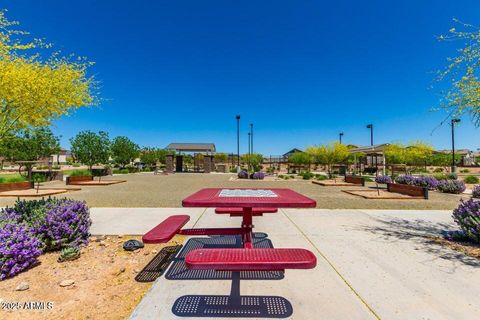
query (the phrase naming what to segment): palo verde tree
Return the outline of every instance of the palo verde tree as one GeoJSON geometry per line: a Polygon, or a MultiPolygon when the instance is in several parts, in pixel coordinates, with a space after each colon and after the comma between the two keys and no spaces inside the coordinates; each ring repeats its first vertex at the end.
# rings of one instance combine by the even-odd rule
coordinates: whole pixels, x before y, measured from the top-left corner
{"type": "Polygon", "coordinates": [[[244,163],[248,164],[252,171],[256,172],[260,170],[261,170],[261,165],[263,162],[263,154],[254,153],[252,154],[247,154],[241,155],[241,161],[244,163]]]}
{"type": "Polygon", "coordinates": [[[140,155],[140,149],[138,145],[133,142],[128,138],[124,136],[119,136],[114,139],[111,145],[111,151],[114,162],[124,167],[129,164],[140,155]]]}
{"type": "Polygon", "coordinates": [[[74,137],[70,139],[71,147],[71,151],[75,159],[88,166],[91,171],[93,165],[102,164],[107,164],[111,153],[111,149],[110,147],[111,143],[109,139],[108,133],[101,131],[97,133],[86,130],[79,133],[74,137]]]}
{"type": "Polygon", "coordinates": [[[310,154],[316,163],[321,164],[325,166],[330,177],[332,176],[332,166],[335,164],[343,164],[347,161],[350,154],[349,149],[346,145],[338,142],[332,142],[327,144],[316,146],[309,147],[306,149],[306,153],[310,154]]]}
{"type": "Polygon", "coordinates": [[[296,152],[292,154],[288,157],[289,164],[290,163],[297,165],[309,165],[312,161],[312,156],[309,154],[305,152],[296,152]]]}
{"type": "Polygon", "coordinates": [[[52,120],[66,114],[79,107],[93,105],[98,102],[96,90],[97,84],[93,77],[87,75],[87,69],[93,64],[84,58],[71,56],[62,57],[59,51],[52,51],[52,45],[47,44],[40,40],[30,40],[29,33],[16,29],[18,22],[10,21],[6,18],[4,10],[0,10],[0,108],[1,112],[0,123],[0,140],[10,135],[15,134],[18,130],[49,125],[52,120]]]}
{"type": "Polygon", "coordinates": [[[157,163],[165,163],[165,159],[167,154],[173,152],[164,149],[148,147],[144,147],[141,151],[140,154],[140,158],[143,163],[147,166],[151,168],[157,166],[157,163]]]}
{"type": "Polygon", "coordinates": [[[438,76],[437,80],[449,82],[449,88],[445,93],[440,105],[448,110],[450,115],[454,117],[459,116],[466,113],[471,115],[476,127],[480,126],[480,81],[478,77],[480,70],[480,29],[472,25],[462,23],[454,18],[455,22],[460,25],[463,30],[457,30],[455,27],[450,29],[448,35],[443,35],[439,37],[439,41],[455,41],[462,42],[462,47],[457,50],[457,55],[447,59],[448,63],[447,67],[443,70],[438,72],[438,76]]]}

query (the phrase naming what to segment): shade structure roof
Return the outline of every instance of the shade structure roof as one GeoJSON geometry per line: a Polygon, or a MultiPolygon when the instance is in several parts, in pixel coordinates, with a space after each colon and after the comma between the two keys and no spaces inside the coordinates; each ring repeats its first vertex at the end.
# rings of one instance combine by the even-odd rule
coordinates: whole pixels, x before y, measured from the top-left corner
{"type": "Polygon", "coordinates": [[[389,143],[384,143],[386,144],[381,144],[370,146],[365,146],[349,149],[350,153],[383,153],[386,147],[390,145],[389,143]]]}
{"type": "Polygon", "coordinates": [[[216,148],[214,143],[171,143],[165,148],[169,150],[174,150],[180,152],[215,152],[216,148]]]}

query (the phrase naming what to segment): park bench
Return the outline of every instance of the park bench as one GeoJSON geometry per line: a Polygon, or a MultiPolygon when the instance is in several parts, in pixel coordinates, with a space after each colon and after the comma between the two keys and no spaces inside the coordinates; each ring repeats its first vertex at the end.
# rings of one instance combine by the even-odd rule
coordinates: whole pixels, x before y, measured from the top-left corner
{"type": "Polygon", "coordinates": [[[314,254],[306,249],[290,248],[275,248],[247,249],[244,248],[240,249],[197,249],[188,253],[185,259],[186,266],[190,269],[203,270],[240,271],[282,271],[286,269],[310,269],[316,267],[316,258],[314,254]]]}
{"type": "MultiPolygon", "coordinates": [[[[223,208],[224,207],[220,208],[216,208],[214,213],[221,214],[230,214],[230,216],[242,216],[243,214],[243,208],[235,208],[237,207],[227,208],[229,207],[223,208]]],[[[263,216],[264,213],[274,213],[278,212],[278,208],[265,208],[260,207],[256,208],[252,208],[252,215],[255,216],[263,216]]]]}
{"type": "Polygon", "coordinates": [[[167,242],[175,236],[186,223],[190,220],[190,216],[186,215],[174,215],[169,217],[163,221],[143,236],[142,239],[144,243],[163,243],[167,242]]]}
{"type": "Polygon", "coordinates": [[[393,192],[397,193],[404,194],[415,197],[423,197],[424,199],[428,199],[428,188],[417,186],[403,184],[393,183],[387,183],[387,191],[389,192],[393,192]]]}

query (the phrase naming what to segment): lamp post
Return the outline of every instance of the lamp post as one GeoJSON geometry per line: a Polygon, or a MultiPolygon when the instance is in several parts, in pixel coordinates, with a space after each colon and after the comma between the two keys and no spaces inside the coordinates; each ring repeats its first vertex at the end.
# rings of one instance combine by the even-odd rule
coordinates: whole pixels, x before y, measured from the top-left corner
{"type": "Polygon", "coordinates": [[[240,115],[236,115],[237,125],[237,171],[239,171],[240,165],[240,151],[239,153],[240,147],[240,132],[239,127],[240,119],[240,115]]]}
{"type": "Polygon", "coordinates": [[[253,123],[251,123],[250,126],[250,130],[251,146],[251,153],[252,155],[254,151],[253,144],[253,123]]]}
{"type": "Polygon", "coordinates": [[[250,171],[251,159],[251,132],[248,132],[248,168],[250,171]]]}
{"type": "Polygon", "coordinates": [[[455,123],[459,123],[461,120],[457,118],[453,118],[452,120],[451,118],[451,130],[452,148],[452,162],[451,171],[452,173],[456,172],[455,159],[455,142],[454,133],[455,123]]]}
{"type": "Polygon", "coordinates": [[[339,141],[341,145],[342,143],[342,136],[345,134],[342,132],[340,133],[339,134],[339,141]]]}
{"type": "MultiPolygon", "coordinates": [[[[372,147],[374,143],[373,134],[373,124],[369,124],[365,127],[368,129],[370,129],[370,144],[372,147]]],[[[371,164],[373,168],[373,154],[372,152],[371,159],[371,164]]],[[[373,150],[372,151],[373,153],[373,150]]]]}

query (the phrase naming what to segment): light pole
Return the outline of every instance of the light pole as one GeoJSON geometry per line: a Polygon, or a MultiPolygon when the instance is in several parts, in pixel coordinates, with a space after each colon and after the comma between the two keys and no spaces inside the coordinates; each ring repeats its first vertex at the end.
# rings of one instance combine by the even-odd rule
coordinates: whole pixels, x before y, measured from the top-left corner
{"type": "Polygon", "coordinates": [[[240,115],[236,115],[237,125],[237,171],[239,170],[240,166],[240,151],[239,153],[240,147],[240,132],[239,127],[240,119],[240,115]]]}
{"type": "Polygon", "coordinates": [[[253,123],[251,123],[250,126],[250,130],[251,146],[251,153],[252,155],[254,151],[253,144],[253,123]]]}
{"type": "Polygon", "coordinates": [[[461,120],[457,118],[453,118],[452,120],[451,118],[451,130],[452,148],[452,162],[451,171],[452,173],[456,172],[455,159],[455,142],[454,133],[455,123],[459,123],[461,120]]]}
{"type": "MultiPolygon", "coordinates": [[[[370,129],[370,138],[371,142],[370,144],[372,147],[374,142],[373,137],[373,124],[369,124],[365,127],[368,129],[370,129]]],[[[371,165],[373,168],[373,153],[371,155],[371,165]]],[[[373,150],[371,151],[373,152],[373,150]]]]}
{"type": "Polygon", "coordinates": [[[342,132],[340,133],[339,134],[339,141],[341,145],[342,143],[342,136],[345,134],[342,132]]]}
{"type": "Polygon", "coordinates": [[[250,171],[251,157],[251,132],[248,132],[248,168],[250,171]]]}

